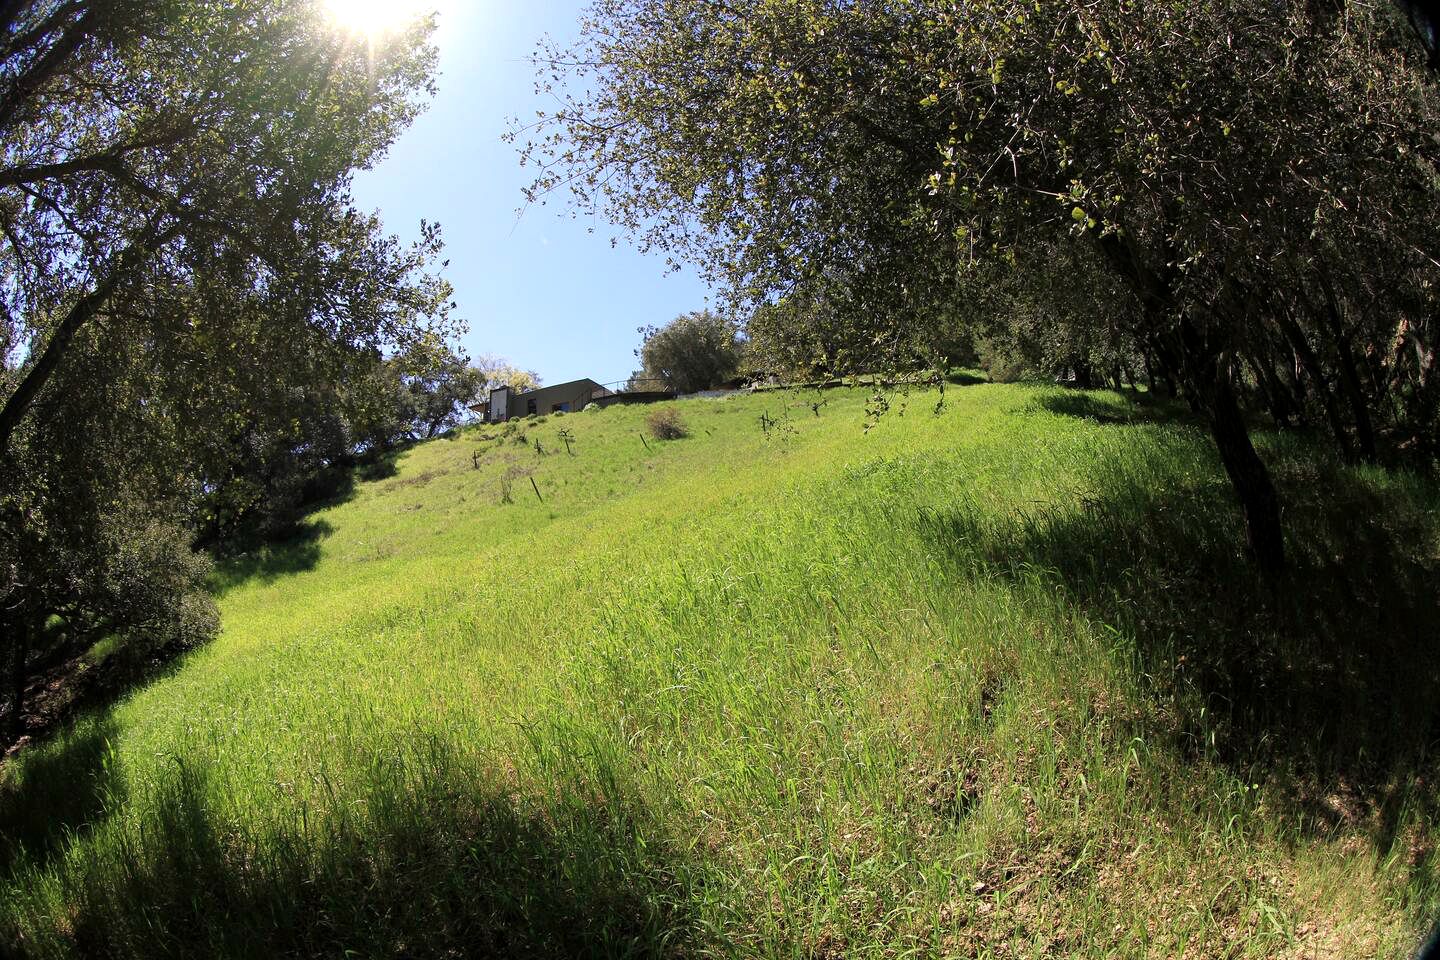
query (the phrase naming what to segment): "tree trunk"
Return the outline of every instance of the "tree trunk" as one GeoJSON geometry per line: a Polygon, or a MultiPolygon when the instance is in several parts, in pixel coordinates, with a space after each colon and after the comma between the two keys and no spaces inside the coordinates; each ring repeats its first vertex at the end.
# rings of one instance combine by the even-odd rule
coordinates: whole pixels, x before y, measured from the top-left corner
{"type": "Polygon", "coordinates": [[[1341,306],[1328,276],[1322,272],[1319,278],[1325,299],[1323,307],[1319,312],[1329,331],[1337,359],[1341,385],[1350,404],[1356,431],[1356,439],[1360,457],[1367,462],[1375,462],[1377,454],[1374,432],[1360,379],[1355,369],[1349,338],[1344,331],[1344,321],[1341,306]]]}
{"type": "Polygon", "coordinates": [[[98,313],[118,285],[119,277],[112,277],[75,303],[44,345],[33,364],[0,409],[0,451],[8,451],[11,435],[59,364],[60,360],[78,331],[98,313]]]}
{"type": "Polygon", "coordinates": [[[1337,336],[1335,344],[1341,376],[1341,382],[1351,407],[1352,417],[1355,423],[1358,448],[1361,459],[1372,464],[1377,460],[1378,454],[1372,422],[1348,341],[1341,341],[1337,336]]]}
{"type": "Polygon", "coordinates": [[[1337,445],[1345,462],[1355,462],[1355,453],[1349,433],[1339,413],[1322,365],[1301,329],[1289,312],[1283,308],[1274,312],[1278,324],[1311,380],[1312,388],[1320,400],[1337,445]]]}
{"type": "Polygon", "coordinates": [[[1355,359],[1349,346],[1351,339],[1345,333],[1345,316],[1328,272],[1320,271],[1317,276],[1323,297],[1323,304],[1316,305],[1306,299],[1311,311],[1318,316],[1324,330],[1331,335],[1331,343],[1335,349],[1336,365],[1339,369],[1341,388],[1351,407],[1351,415],[1355,422],[1355,442],[1361,458],[1368,462],[1375,462],[1375,431],[1369,419],[1369,408],[1365,400],[1365,392],[1355,371],[1355,359]]]}
{"type": "Polygon", "coordinates": [[[1268,355],[1258,350],[1252,350],[1245,355],[1245,359],[1255,376],[1257,387],[1273,420],[1277,426],[1284,428],[1291,427],[1298,410],[1298,405],[1293,395],[1275,370],[1268,355]]]}
{"type": "Polygon", "coordinates": [[[1224,357],[1225,337],[1206,336],[1177,306],[1168,276],[1148,270],[1119,237],[1102,240],[1101,250],[1129,277],[1150,321],[1151,341],[1159,362],[1180,381],[1194,410],[1205,414],[1224,465],[1245,516],[1247,540],[1256,565],[1268,576],[1282,571],[1286,564],[1278,496],[1266,467],[1254,449],[1234,391],[1233,374],[1224,357]],[[1180,323],[1168,337],[1161,334],[1172,316],[1180,323]]]}
{"type": "Polygon", "coordinates": [[[77,300],[53,332],[13,391],[0,406],[0,457],[8,453],[12,435],[46,384],[55,372],[75,335],[101,311],[129,273],[149,258],[154,251],[179,233],[180,228],[178,224],[163,232],[158,232],[158,224],[152,223],[142,236],[121,252],[111,274],[98,283],[93,291],[77,300]]]}
{"type": "Polygon", "coordinates": [[[11,667],[11,687],[9,728],[7,741],[12,744],[24,733],[23,716],[25,693],[28,678],[26,669],[30,652],[30,635],[25,616],[16,616],[14,623],[15,633],[11,667]]]}
{"type": "Polygon", "coordinates": [[[1178,399],[1180,393],[1179,386],[1180,378],[1177,373],[1177,365],[1173,362],[1173,358],[1169,356],[1162,350],[1157,350],[1153,358],[1153,366],[1152,375],[1158,390],[1171,400],[1178,399]]]}
{"type": "Polygon", "coordinates": [[[1222,375],[1217,380],[1208,404],[1208,418],[1214,440],[1245,516],[1247,542],[1257,566],[1267,575],[1278,573],[1286,564],[1280,515],[1279,499],[1268,471],[1252,443],[1229,377],[1222,375]]]}

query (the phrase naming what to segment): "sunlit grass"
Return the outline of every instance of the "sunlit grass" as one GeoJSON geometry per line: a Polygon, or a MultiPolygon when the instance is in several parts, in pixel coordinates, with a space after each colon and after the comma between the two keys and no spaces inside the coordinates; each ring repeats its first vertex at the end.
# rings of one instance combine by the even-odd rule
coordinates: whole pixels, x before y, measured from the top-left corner
{"type": "Polygon", "coordinates": [[[774,956],[1348,956],[1401,954],[1437,901],[1426,752],[1437,711],[1411,695],[1436,677],[1422,629],[1434,595],[1395,602],[1435,566],[1437,496],[1429,483],[1327,465],[1296,440],[1266,441],[1292,502],[1296,582],[1273,588],[1249,579],[1227,490],[1203,433],[1113,395],[987,385],[916,396],[865,432],[865,393],[833,391],[817,417],[809,396],[778,394],[679,404],[689,438],[642,441],[646,408],[619,408],[468,431],[406,452],[394,473],[311,518],[311,535],[221,572],[223,636],[165,677],[0,773],[0,941],[34,955],[358,954],[363,956],[740,954],[774,956]],[[1349,569],[1351,599],[1329,607],[1315,596],[1349,569]]]}

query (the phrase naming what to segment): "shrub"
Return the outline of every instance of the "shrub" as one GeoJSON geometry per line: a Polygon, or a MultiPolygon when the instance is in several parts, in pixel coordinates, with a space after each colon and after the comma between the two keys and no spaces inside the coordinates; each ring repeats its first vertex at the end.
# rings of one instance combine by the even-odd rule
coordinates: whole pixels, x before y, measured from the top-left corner
{"type": "Polygon", "coordinates": [[[652,411],[647,418],[647,426],[652,437],[658,440],[671,440],[680,439],[688,436],[688,428],[675,409],[666,407],[652,411]]]}

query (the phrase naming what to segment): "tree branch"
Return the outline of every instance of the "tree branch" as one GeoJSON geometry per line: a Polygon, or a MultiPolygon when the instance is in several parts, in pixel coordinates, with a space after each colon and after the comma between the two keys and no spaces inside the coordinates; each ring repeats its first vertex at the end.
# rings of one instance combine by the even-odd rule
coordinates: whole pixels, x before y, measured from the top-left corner
{"type": "Polygon", "coordinates": [[[0,410],[0,459],[8,452],[13,433],[55,371],[74,337],[104,306],[127,276],[147,260],[161,246],[180,232],[181,226],[177,224],[164,231],[151,230],[120,254],[115,269],[89,293],[74,304],[46,343],[38,358],[0,410]]]}
{"type": "Polygon", "coordinates": [[[87,38],[92,35],[96,12],[92,9],[84,12],[79,19],[70,25],[52,47],[34,62],[28,69],[18,76],[0,101],[0,132],[9,127],[22,107],[36,90],[52,78],[76,52],[87,38]]]}

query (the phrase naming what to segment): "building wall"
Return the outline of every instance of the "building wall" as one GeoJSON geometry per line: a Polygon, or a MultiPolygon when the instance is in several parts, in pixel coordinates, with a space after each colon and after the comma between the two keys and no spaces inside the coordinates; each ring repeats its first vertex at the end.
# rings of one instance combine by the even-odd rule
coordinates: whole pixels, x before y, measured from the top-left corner
{"type": "Polygon", "coordinates": [[[488,422],[498,422],[507,419],[509,415],[509,406],[513,398],[513,391],[508,387],[503,386],[491,389],[489,395],[485,417],[488,422]]]}
{"type": "Polygon", "coordinates": [[[510,396],[509,414],[512,418],[528,416],[531,412],[540,415],[548,415],[555,411],[557,405],[567,404],[570,412],[581,410],[593,393],[601,389],[601,385],[592,380],[581,380],[541,388],[537,390],[510,396]]]}

